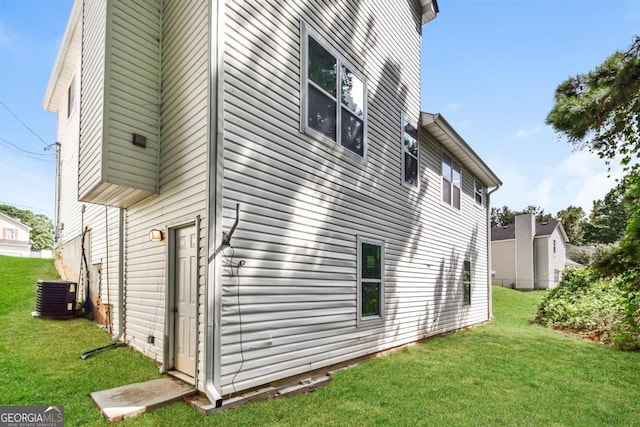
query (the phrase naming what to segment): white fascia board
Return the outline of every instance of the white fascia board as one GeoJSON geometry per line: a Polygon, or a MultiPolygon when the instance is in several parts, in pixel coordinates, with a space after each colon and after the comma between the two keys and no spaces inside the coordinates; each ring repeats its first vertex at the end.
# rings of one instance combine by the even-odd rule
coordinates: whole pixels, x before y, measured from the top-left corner
{"type": "Polygon", "coordinates": [[[82,4],[81,0],[75,0],[71,12],[70,16],[58,53],[48,84],[42,106],[46,111],[56,112],[57,108],[55,96],[55,90],[61,75],[64,69],[67,53],[71,45],[72,40],[80,19],[82,4]]]}
{"type": "Polygon", "coordinates": [[[422,112],[420,126],[435,138],[448,151],[455,157],[477,178],[487,187],[500,187],[503,183],[497,176],[484,162],[469,145],[455,130],[445,119],[440,113],[431,114],[433,113],[422,112]]]}

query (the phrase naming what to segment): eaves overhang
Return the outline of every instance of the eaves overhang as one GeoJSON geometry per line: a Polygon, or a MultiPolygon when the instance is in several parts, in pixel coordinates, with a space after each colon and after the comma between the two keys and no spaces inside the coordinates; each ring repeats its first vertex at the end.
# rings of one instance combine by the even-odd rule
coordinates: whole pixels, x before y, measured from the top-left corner
{"type": "Polygon", "coordinates": [[[82,6],[82,2],[76,0],[73,5],[69,19],[48,84],[42,106],[46,111],[57,112],[61,102],[66,94],[65,92],[76,70],[77,58],[79,58],[81,46],[81,36],[80,21],[82,6]]]}
{"type": "Polygon", "coordinates": [[[502,182],[497,176],[445,119],[440,113],[431,114],[433,113],[421,112],[421,128],[425,130],[434,138],[464,166],[469,171],[488,188],[497,187],[501,186],[502,182]]]}
{"type": "Polygon", "coordinates": [[[420,0],[420,3],[422,15],[422,23],[423,25],[429,22],[435,18],[439,12],[438,3],[437,5],[437,0],[420,0]]]}

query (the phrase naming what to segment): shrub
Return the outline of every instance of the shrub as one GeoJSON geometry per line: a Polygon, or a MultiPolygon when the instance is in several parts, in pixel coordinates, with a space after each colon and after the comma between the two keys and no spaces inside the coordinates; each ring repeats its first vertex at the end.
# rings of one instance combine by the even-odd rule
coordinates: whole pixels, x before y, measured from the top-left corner
{"type": "Polygon", "coordinates": [[[640,348],[640,295],[637,290],[625,285],[623,277],[618,277],[613,279],[599,278],[591,267],[581,269],[566,269],[559,286],[548,292],[540,302],[533,322],[548,327],[572,331],[604,343],[613,344],[622,349],[632,350],[640,348]]]}

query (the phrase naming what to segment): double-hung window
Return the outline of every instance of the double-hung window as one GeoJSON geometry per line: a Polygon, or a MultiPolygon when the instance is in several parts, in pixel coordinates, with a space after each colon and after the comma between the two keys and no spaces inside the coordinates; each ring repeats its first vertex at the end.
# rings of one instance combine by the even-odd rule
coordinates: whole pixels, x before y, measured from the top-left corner
{"type": "Polygon", "coordinates": [[[379,241],[375,241],[362,238],[357,238],[358,250],[358,290],[357,294],[358,302],[358,323],[373,320],[382,320],[384,316],[384,243],[379,241]]]}
{"type": "Polygon", "coordinates": [[[407,117],[403,117],[403,154],[402,163],[403,183],[409,186],[417,187],[418,183],[418,165],[419,161],[418,152],[419,148],[418,143],[417,127],[410,122],[407,117]]]}
{"type": "Polygon", "coordinates": [[[483,185],[476,178],[474,185],[475,201],[478,205],[482,205],[483,201],[484,189],[483,185]]]}
{"type": "Polygon", "coordinates": [[[447,154],[443,153],[442,158],[442,200],[443,202],[452,206],[457,209],[460,209],[461,185],[462,182],[461,177],[461,170],[460,165],[447,154]]]}
{"type": "Polygon", "coordinates": [[[307,25],[303,25],[303,57],[302,76],[303,86],[302,131],[315,135],[321,139],[341,146],[361,157],[366,155],[366,80],[362,74],[353,67],[311,29],[307,25]]]}
{"type": "Polygon", "coordinates": [[[465,305],[471,304],[471,261],[465,260],[463,264],[463,301],[465,305]]]}

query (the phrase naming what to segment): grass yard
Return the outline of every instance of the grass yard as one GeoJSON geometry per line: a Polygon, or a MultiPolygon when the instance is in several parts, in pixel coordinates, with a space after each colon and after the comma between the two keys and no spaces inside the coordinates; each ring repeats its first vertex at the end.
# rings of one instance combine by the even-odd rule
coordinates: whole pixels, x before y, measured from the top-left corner
{"type": "MultiPolygon", "coordinates": [[[[120,423],[124,426],[328,426],[500,425],[555,426],[640,425],[640,353],[626,353],[601,345],[569,337],[528,323],[542,294],[538,292],[524,293],[494,287],[494,322],[459,333],[434,339],[338,373],[329,385],[310,395],[266,401],[204,417],[179,402],[120,423]]],[[[54,321],[30,318],[34,306],[36,279],[54,276],[50,261],[17,259],[0,256],[0,374],[0,405],[65,405],[66,425],[107,425],[88,396],[89,392],[160,376],[153,362],[126,348],[107,351],[84,361],[79,356],[82,351],[109,343],[109,337],[96,326],[86,320],[54,321]]]]}

